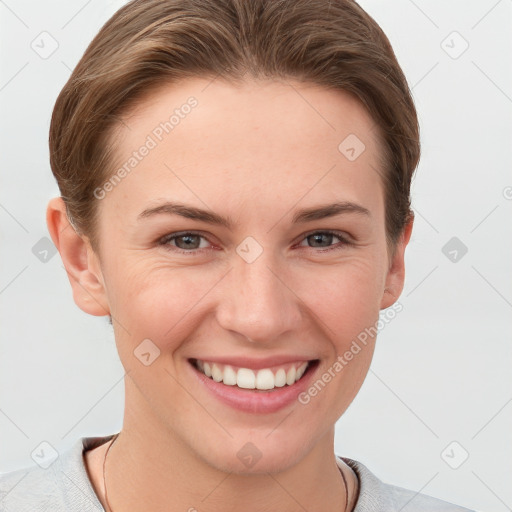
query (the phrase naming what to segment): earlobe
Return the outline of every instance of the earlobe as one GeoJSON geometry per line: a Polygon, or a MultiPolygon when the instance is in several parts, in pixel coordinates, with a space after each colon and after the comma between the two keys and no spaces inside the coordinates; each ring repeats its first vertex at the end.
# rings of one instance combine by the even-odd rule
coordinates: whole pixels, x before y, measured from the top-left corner
{"type": "Polygon", "coordinates": [[[381,310],[389,307],[397,301],[402,292],[405,279],[405,250],[410,240],[414,221],[414,215],[411,215],[410,221],[406,225],[398,242],[391,262],[390,263],[386,277],[385,286],[381,302],[381,310]]]}
{"type": "Polygon", "coordinates": [[[78,234],[68,218],[64,201],[61,196],[50,200],[47,207],[46,219],[49,232],[52,239],[59,252],[71,285],[74,300],[78,307],[85,312],[95,316],[109,316],[110,310],[103,278],[97,255],[93,251],[87,238],[78,234]]]}

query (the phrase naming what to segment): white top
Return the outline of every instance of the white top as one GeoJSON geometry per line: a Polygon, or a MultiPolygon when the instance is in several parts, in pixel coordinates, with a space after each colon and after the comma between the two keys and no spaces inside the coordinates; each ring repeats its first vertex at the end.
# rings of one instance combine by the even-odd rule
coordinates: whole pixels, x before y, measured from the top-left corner
{"type": "MultiPolygon", "coordinates": [[[[101,437],[80,437],[71,448],[62,454],[46,469],[37,465],[14,471],[0,475],[0,512],[105,512],[90,482],[84,462],[83,452],[96,447],[110,440],[113,435],[101,437]]],[[[353,512],[397,512],[401,511],[406,512],[476,512],[471,510],[410,490],[383,483],[360,462],[347,458],[337,456],[338,465],[341,459],[353,469],[359,480],[359,495],[353,512]]]]}

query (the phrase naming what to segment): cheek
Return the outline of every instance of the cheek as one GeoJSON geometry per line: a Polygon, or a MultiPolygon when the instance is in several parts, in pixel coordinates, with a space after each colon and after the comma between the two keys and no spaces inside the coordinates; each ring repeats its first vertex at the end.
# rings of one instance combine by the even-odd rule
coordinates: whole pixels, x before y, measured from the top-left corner
{"type": "MultiPolygon", "coordinates": [[[[311,429],[315,428],[316,418],[327,418],[325,424],[332,424],[344,413],[357,394],[366,376],[372,360],[375,344],[375,329],[379,316],[384,268],[378,264],[379,258],[366,257],[352,258],[344,264],[322,269],[306,280],[301,296],[308,297],[307,303],[315,320],[315,329],[321,328],[324,336],[328,341],[324,362],[320,370],[318,378],[299,398],[299,402],[304,405],[309,413],[306,421],[311,429]]],[[[318,330],[312,334],[318,336],[318,330]]]]}
{"type": "Polygon", "coordinates": [[[197,307],[202,298],[215,284],[218,280],[216,273],[199,271],[198,268],[172,267],[160,262],[139,260],[134,266],[124,266],[120,263],[110,284],[116,290],[112,303],[112,313],[120,325],[118,329],[119,338],[125,345],[129,340],[129,345],[137,345],[144,339],[149,339],[163,351],[173,351],[192,331],[195,324],[194,317],[200,308],[197,307]]]}
{"type": "Polygon", "coordinates": [[[375,323],[379,315],[384,277],[384,271],[382,265],[378,263],[379,259],[361,255],[336,264],[317,268],[310,272],[305,272],[294,280],[294,287],[298,296],[303,300],[315,317],[319,319],[318,323],[323,329],[327,337],[335,342],[336,348],[340,350],[367,327],[375,323]]]}

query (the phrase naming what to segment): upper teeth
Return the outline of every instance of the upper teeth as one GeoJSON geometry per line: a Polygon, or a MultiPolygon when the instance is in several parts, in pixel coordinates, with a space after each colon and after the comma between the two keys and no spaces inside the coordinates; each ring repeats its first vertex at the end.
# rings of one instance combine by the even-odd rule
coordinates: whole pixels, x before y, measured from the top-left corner
{"type": "Polygon", "coordinates": [[[308,365],[308,361],[300,364],[301,365],[293,364],[286,370],[283,366],[274,370],[267,368],[254,371],[254,370],[246,368],[235,368],[229,365],[224,365],[198,360],[196,360],[196,365],[206,376],[211,378],[217,382],[222,382],[226,385],[236,385],[241,388],[250,389],[270,390],[276,387],[282,387],[286,385],[292,385],[302,377],[308,365]]]}

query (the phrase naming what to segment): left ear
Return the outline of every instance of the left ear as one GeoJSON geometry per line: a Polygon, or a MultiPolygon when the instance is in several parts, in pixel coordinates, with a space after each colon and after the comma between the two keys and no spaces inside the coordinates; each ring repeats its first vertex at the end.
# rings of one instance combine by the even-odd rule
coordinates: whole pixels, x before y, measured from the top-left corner
{"type": "Polygon", "coordinates": [[[395,251],[388,270],[385,283],[385,287],[381,302],[381,310],[389,307],[397,301],[402,292],[405,278],[405,264],[404,259],[405,253],[405,249],[410,239],[412,231],[414,219],[414,215],[412,215],[410,220],[404,229],[396,245],[395,251]]]}

